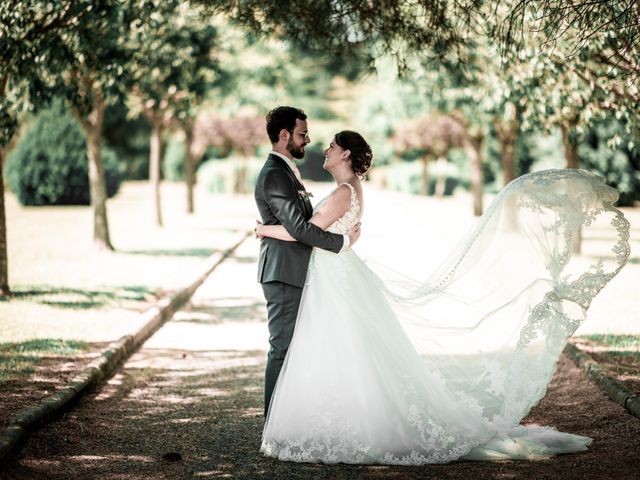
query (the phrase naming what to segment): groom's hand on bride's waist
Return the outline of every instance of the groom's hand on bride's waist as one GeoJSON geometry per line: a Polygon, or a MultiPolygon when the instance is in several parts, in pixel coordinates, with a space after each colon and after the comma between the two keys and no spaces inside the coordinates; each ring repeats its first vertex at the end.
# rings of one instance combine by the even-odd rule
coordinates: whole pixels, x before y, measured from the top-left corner
{"type": "Polygon", "coordinates": [[[357,240],[359,239],[361,230],[361,223],[359,222],[347,232],[350,242],[349,246],[352,247],[357,240]]]}
{"type": "Polygon", "coordinates": [[[258,228],[264,223],[260,222],[262,221],[256,220],[256,225],[254,229],[255,238],[257,239],[261,239],[265,237],[258,232],[258,228]]]}

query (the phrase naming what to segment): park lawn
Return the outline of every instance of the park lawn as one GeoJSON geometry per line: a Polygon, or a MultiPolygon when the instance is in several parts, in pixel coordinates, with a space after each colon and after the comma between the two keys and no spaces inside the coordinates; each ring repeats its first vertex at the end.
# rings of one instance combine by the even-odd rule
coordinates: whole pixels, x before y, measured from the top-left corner
{"type": "Polygon", "coordinates": [[[38,339],[21,342],[9,342],[0,344],[0,381],[15,380],[20,380],[26,375],[35,373],[35,368],[41,359],[50,358],[51,356],[72,354],[87,350],[87,344],[83,342],[71,340],[49,339],[38,339]]]}
{"type": "Polygon", "coordinates": [[[135,331],[142,325],[141,314],[160,298],[189,284],[210,254],[225,249],[254,224],[253,199],[248,196],[211,195],[196,189],[196,214],[186,215],[186,195],[182,183],[163,183],[164,228],[155,226],[152,217],[151,190],[147,182],[125,182],[120,191],[108,204],[111,239],[116,252],[98,252],[92,246],[92,216],[89,207],[79,206],[44,207],[22,207],[9,192],[6,197],[10,284],[14,295],[10,300],[0,301],[0,428],[20,409],[41,398],[71,378],[95,357],[109,343],[135,331]]]}
{"type": "Polygon", "coordinates": [[[577,346],[588,354],[597,362],[607,369],[610,375],[624,383],[630,391],[640,395],[640,335],[591,334],[574,338],[577,346]]]}
{"type": "Polygon", "coordinates": [[[160,297],[184,286],[208,256],[229,246],[242,230],[252,228],[254,212],[244,213],[250,198],[198,193],[196,200],[197,214],[186,215],[183,185],[174,183],[163,184],[164,229],[153,224],[150,189],[146,182],[125,182],[120,192],[108,204],[111,236],[116,252],[95,251],[92,244],[92,217],[89,207],[21,207],[12,195],[7,195],[7,214],[9,257],[9,277],[14,296],[11,300],[0,303],[0,343],[22,341],[38,338],[60,338],[84,341],[106,341],[115,339],[136,329],[138,313],[145,310],[160,297]]]}

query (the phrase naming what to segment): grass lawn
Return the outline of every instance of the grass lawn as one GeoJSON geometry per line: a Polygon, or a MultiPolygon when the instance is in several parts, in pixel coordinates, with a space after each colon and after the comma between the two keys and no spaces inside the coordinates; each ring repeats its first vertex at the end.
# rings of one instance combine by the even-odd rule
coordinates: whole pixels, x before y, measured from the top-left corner
{"type": "Polygon", "coordinates": [[[34,374],[36,365],[40,359],[46,356],[71,354],[88,349],[85,342],[71,340],[49,339],[38,339],[21,342],[9,342],[0,344],[0,381],[11,380],[19,380],[25,375],[34,374]]]}
{"type": "Polygon", "coordinates": [[[184,285],[209,255],[228,246],[241,230],[251,226],[254,218],[242,214],[247,198],[199,193],[196,199],[197,213],[190,216],[185,213],[185,194],[182,184],[163,184],[164,228],[154,226],[151,205],[151,191],[146,182],[126,182],[115,198],[108,202],[110,229],[116,252],[96,252],[92,245],[92,217],[89,207],[21,207],[11,195],[7,195],[7,214],[9,257],[9,276],[14,298],[0,304],[0,342],[17,342],[39,338],[57,338],[84,341],[110,341],[138,328],[137,316],[159,297],[184,285]]]}
{"type": "Polygon", "coordinates": [[[574,341],[579,348],[587,353],[596,361],[606,368],[613,377],[621,381],[634,393],[640,393],[640,336],[634,335],[594,334],[576,337],[574,341]]]}
{"type": "Polygon", "coordinates": [[[106,344],[138,329],[142,322],[140,314],[161,297],[188,284],[210,254],[228,247],[241,232],[254,225],[253,200],[250,196],[211,195],[196,191],[196,214],[186,215],[186,196],[183,185],[178,183],[163,183],[164,228],[154,226],[152,213],[151,190],[147,182],[125,182],[120,191],[108,204],[111,238],[116,252],[98,252],[92,246],[92,215],[89,207],[75,206],[53,207],[22,207],[10,193],[6,195],[9,260],[9,278],[14,297],[0,303],[0,426],[20,409],[41,398],[69,379],[96,356],[106,344]]]}

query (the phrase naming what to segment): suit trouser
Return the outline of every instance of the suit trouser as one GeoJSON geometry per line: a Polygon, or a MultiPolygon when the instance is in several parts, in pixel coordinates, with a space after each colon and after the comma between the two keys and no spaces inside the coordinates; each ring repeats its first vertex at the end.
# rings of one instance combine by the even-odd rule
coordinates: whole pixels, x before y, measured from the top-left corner
{"type": "Polygon", "coordinates": [[[269,339],[270,348],[268,353],[265,374],[264,399],[264,411],[266,417],[275,386],[294,332],[294,329],[303,289],[280,282],[274,282],[262,283],[263,290],[267,304],[269,339]]]}

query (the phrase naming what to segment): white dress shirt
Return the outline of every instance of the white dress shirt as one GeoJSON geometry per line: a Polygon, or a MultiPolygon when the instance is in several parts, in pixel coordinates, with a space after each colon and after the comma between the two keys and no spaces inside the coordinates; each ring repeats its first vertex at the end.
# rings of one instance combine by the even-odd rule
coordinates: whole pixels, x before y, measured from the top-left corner
{"type": "MultiPolygon", "coordinates": [[[[294,161],[283,155],[277,152],[272,150],[270,154],[277,156],[285,161],[285,162],[289,167],[292,171],[298,180],[302,183],[302,178],[299,170],[297,166],[294,161]]],[[[350,244],[350,240],[348,235],[344,234],[343,237],[344,240],[343,245],[340,251],[341,252],[349,248],[350,244]]]]}

